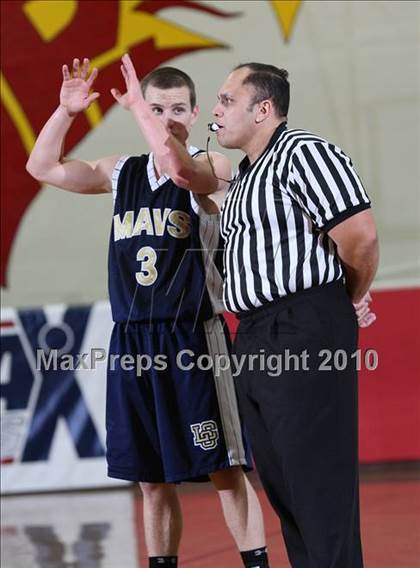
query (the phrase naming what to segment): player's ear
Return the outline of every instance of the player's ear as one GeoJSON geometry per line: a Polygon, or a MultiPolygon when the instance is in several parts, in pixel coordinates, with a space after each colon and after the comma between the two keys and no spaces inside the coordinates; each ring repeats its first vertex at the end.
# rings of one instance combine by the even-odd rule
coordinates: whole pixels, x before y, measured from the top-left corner
{"type": "Polygon", "coordinates": [[[194,125],[198,118],[199,112],[200,110],[198,105],[197,105],[193,108],[192,113],[191,125],[194,125]]]}

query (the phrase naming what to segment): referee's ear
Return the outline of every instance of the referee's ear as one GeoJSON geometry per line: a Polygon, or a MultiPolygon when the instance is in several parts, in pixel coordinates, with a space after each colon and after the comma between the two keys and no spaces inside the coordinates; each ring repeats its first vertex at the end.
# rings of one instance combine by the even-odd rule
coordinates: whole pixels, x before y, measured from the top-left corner
{"type": "Polygon", "coordinates": [[[272,102],[270,99],[266,99],[257,103],[256,102],[257,110],[255,117],[255,121],[257,124],[265,121],[268,119],[276,117],[276,112],[272,102]]]}

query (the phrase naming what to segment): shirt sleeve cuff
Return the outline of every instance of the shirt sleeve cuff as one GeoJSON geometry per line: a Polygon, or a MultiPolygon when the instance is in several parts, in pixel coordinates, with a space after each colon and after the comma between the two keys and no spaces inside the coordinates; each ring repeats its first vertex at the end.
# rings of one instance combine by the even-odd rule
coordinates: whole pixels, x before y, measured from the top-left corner
{"type": "Polygon", "coordinates": [[[367,203],[363,203],[345,210],[340,213],[323,225],[320,229],[321,231],[326,232],[330,231],[333,228],[345,220],[358,213],[364,210],[371,208],[371,202],[367,203]]]}

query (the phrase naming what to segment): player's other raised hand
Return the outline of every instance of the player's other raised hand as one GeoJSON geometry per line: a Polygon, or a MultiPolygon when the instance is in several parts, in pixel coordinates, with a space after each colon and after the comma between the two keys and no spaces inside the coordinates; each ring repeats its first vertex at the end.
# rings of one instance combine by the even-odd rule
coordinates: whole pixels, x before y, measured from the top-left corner
{"type": "Polygon", "coordinates": [[[95,67],[89,77],[88,73],[90,61],[85,57],[81,65],[79,59],[75,58],[73,61],[73,66],[71,74],[67,65],[62,66],[63,81],[60,93],[60,105],[64,107],[69,115],[73,116],[82,111],[88,108],[91,103],[101,95],[97,92],[89,93],[98,74],[98,71],[95,67]]]}
{"type": "Polygon", "coordinates": [[[117,102],[127,110],[130,110],[133,104],[144,100],[142,94],[138,77],[134,66],[129,55],[125,54],[122,58],[121,71],[125,81],[127,91],[124,95],[116,88],[111,88],[111,93],[117,102]]]}

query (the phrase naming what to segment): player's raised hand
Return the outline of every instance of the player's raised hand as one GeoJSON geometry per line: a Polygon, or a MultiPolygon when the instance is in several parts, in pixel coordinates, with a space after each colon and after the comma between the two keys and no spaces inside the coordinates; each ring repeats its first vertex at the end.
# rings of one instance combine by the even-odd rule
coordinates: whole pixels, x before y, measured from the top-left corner
{"type": "Polygon", "coordinates": [[[67,65],[62,66],[63,81],[60,93],[60,105],[66,108],[68,115],[73,116],[88,108],[91,103],[101,95],[97,92],[89,93],[98,74],[98,71],[95,67],[89,77],[88,75],[89,63],[89,59],[85,58],[82,63],[77,58],[73,60],[73,66],[71,74],[67,65]]]}
{"type": "Polygon", "coordinates": [[[129,55],[125,54],[122,59],[121,71],[125,81],[127,91],[124,95],[116,88],[111,88],[111,93],[117,102],[127,110],[131,109],[132,105],[140,101],[144,100],[142,94],[138,77],[134,66],[129,55]]]}
{"type": "Polygon", "coordinates": [[[169,119],[167,125],[167,129],[181,144],[185,146],[188,138],[189,134],[184,124],[173,120],[169,119]]]}

